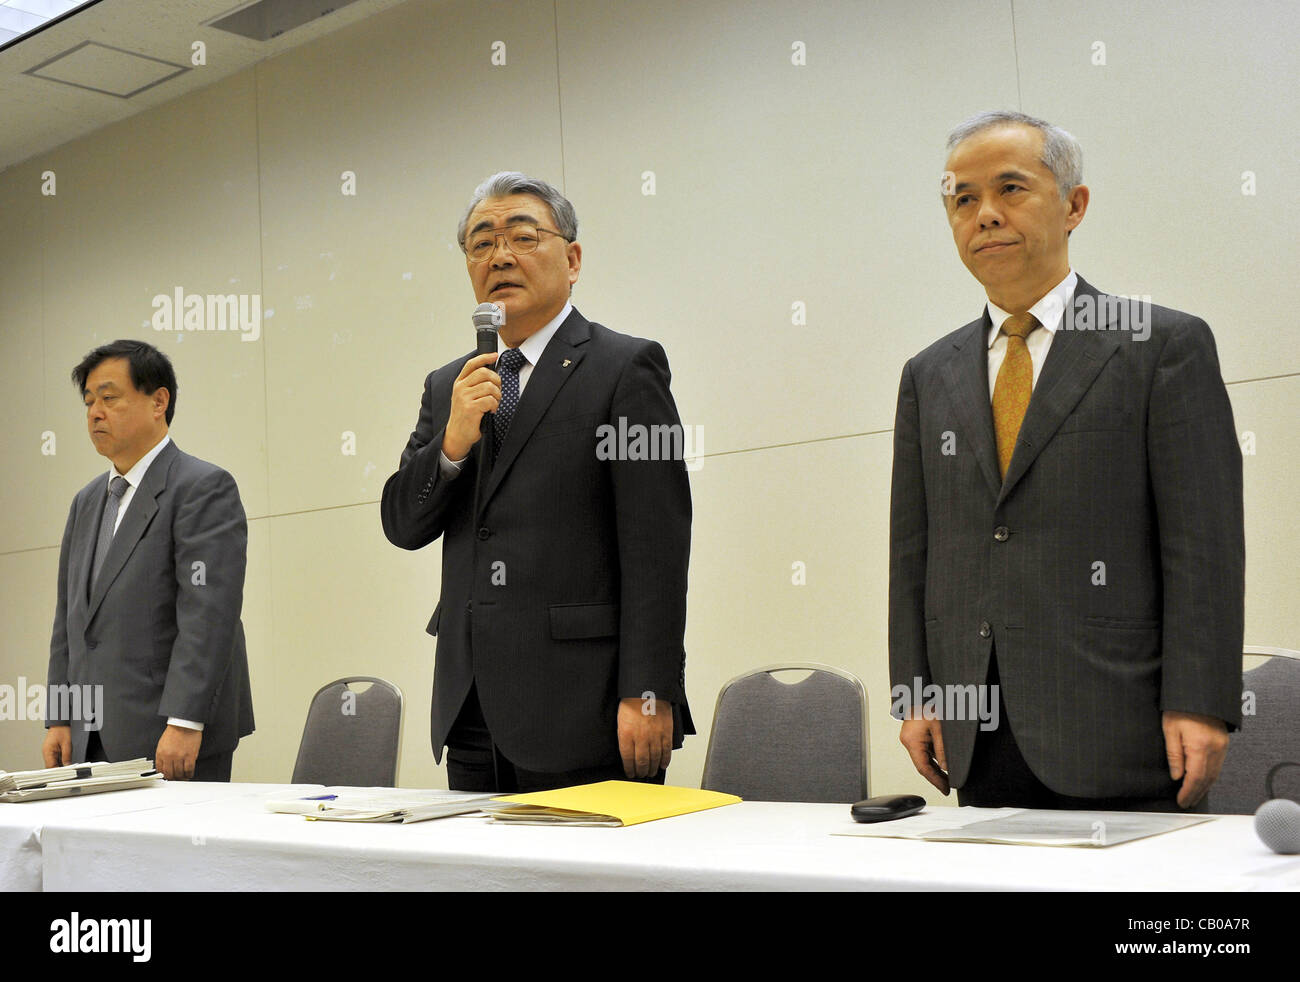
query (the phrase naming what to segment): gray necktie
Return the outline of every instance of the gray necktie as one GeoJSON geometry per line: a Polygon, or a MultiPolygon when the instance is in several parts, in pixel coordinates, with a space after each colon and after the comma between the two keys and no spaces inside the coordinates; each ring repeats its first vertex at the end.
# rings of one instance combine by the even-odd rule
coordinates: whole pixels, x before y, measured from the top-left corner
{"type": "Polygon", "coordinates": [[[100,524],[93,562],[91,582],[92,589],[97,580],[113,537],[121,500],[128,487],[128,482],[122,476],[115,476],[111,481],[108,489],[109,495],[105,505],[100,524]]]}

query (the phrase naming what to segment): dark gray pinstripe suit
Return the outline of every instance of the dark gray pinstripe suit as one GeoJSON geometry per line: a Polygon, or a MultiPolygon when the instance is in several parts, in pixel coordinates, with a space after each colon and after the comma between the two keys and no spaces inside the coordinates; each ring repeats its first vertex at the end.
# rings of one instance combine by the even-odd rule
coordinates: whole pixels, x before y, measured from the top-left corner
{"type": "MultiPolygon", "coordinates": [[[[1169,710],[1207,714],[1239,727],[1244,605],[1244,537],[1241,455],[1211,332],[1205,322],[1186,313],[1152,306],[1149,338],[1114,329],[1115,317],[1092,322],[1103,330],[1058,330],[1032,395],[1005,481],[999,481],[986,367],[988,313],[916,354],[903,369],[896,415],[891,507],[889,634],[891,685],[984,683],[995,644],[1008,722],[1025,759],[1039,780],[1058,793],[1079,797],[1154,796],[1170,787],[1160,713],[1169,710]],[[1104,563],[1105,585],[1093,585],[1098,563],[1104,563]]],[[[951,785],[961,788],[969,771],[979,721],[944,720],[943,735],[951,785]]],[[[1080,277],[1074,306],[1098,302],[1098,293],[1080,277]]]]}

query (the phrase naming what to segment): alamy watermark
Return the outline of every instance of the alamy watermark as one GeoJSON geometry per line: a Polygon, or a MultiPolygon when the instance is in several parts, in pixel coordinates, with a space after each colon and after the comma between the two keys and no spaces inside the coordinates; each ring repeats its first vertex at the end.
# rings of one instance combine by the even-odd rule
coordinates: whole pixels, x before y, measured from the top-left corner
{"type": "Polygon", "coordinates": [[[595,429],[597,438],[596,457],[602,461],[645,461],[682,460],[689,471],[699,470],[703,463],[703,427],[699,425],[629,423],[625,417],[618,417],[617,425],[609,423],[602,424],[595,429]]]}
{"type": "Polygon", "coordinates": [[[1134,341],[1144,341],[1149,338],[1151,329],[1152,307],[1150,295],[1138,295],[1128,296],[1079,294],[1075,298],[1073,306],[1065,309],[1060,329],[1068,331],[1099,331],[1131,333],[1134,341]]]}
{"type": "Polygon", "coordinates": [[[29,684],[24,676],[19,676],[17,686],[0,683],[0,721],[33,720],[50,720],[60,724],[82,723],[87,731],[98,731],[102,726],[103,684],[56,684],[48,687],[40,683],[29,684]]]}
{"type": "Polygon", "coordinates": [[[261,331],[261,294],[186,294],[183,288],[177,286],[172,295],[162,294],[155,295],[152,300],[154,312],[150,321],[155,331],[180,331],[239,332],[243,341],[258,341],[261,331]]]}
{"type": "Polygon", "coordinates": [[[999,686],[995,684],[944,685],[924,684],[922,678],[915,676],[910,687],[900,683],[891,688],[891,715],[898,719],[918,718],[948,720],[980,720],[980,730],[989,731],[996,730],[999,724],[999,686]]]}
{"type": "Polygon", "coordinates": [[[79,911],[72,911],[68,918],[57,918],[51,922],[49,947],[52,953],[117,953],[130,954],[134,962],[148,962],[151,957],[151,931],[152,923],[150,918],[81,918],[79,911]]]}

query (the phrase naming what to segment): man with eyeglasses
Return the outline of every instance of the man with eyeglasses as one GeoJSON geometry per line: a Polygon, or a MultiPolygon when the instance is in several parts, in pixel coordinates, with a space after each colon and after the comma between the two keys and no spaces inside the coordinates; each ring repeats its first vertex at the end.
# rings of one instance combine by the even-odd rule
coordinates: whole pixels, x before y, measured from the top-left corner
{"type": "Polygon", "coordinates": [[[414,551],[442,537],[442,593],[427,630],[437,637],[431,739],[437,761],[446,745],[449,787],[456,790],[531,791],[616,779],[662,782],[671,754],[694,729],[685,696],[683,644],[692,501],[681,455],[604,453],[603,428],[681,433],[665,353],[659,343],[619,334],[584,318],[569,300],[583,259],[573,206],[549,183],[505,171],[480,184],[457,230],[475,297],[505,311],[496,353],[462,356],[428,375],[416,428],[383,492],[381,510],[385,535],[396,545],[414,551]]]}

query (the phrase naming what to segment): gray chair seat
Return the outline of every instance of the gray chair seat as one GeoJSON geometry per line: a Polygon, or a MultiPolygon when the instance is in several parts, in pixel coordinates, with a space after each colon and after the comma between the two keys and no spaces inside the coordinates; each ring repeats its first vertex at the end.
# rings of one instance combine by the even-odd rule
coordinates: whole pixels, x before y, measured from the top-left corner
{"type": "Polygon", "coordinates": [[[794,663],[764,667],[734,678],[721,688],[717,701],[701,787],[735,794],[746,800],[804,802],[855,802],[868,796],[867,753],[867,706],[865,688],[854,675],[829,666],[812,663],[794,663]],[[789,685],[773,677],[774,672],[811,671],[811,676],[789,685]]]}
{"type": "Polygon", "coordinates": [[[400,746],[403,699],[400,689],[389,681],[377,677],[357,676],[335,680],[321,688],[311,701],[291,782],[352,787],[395,787],[400,746]],[[354,683],[371,683],[364,691],[352,690],[354,683]]]}

